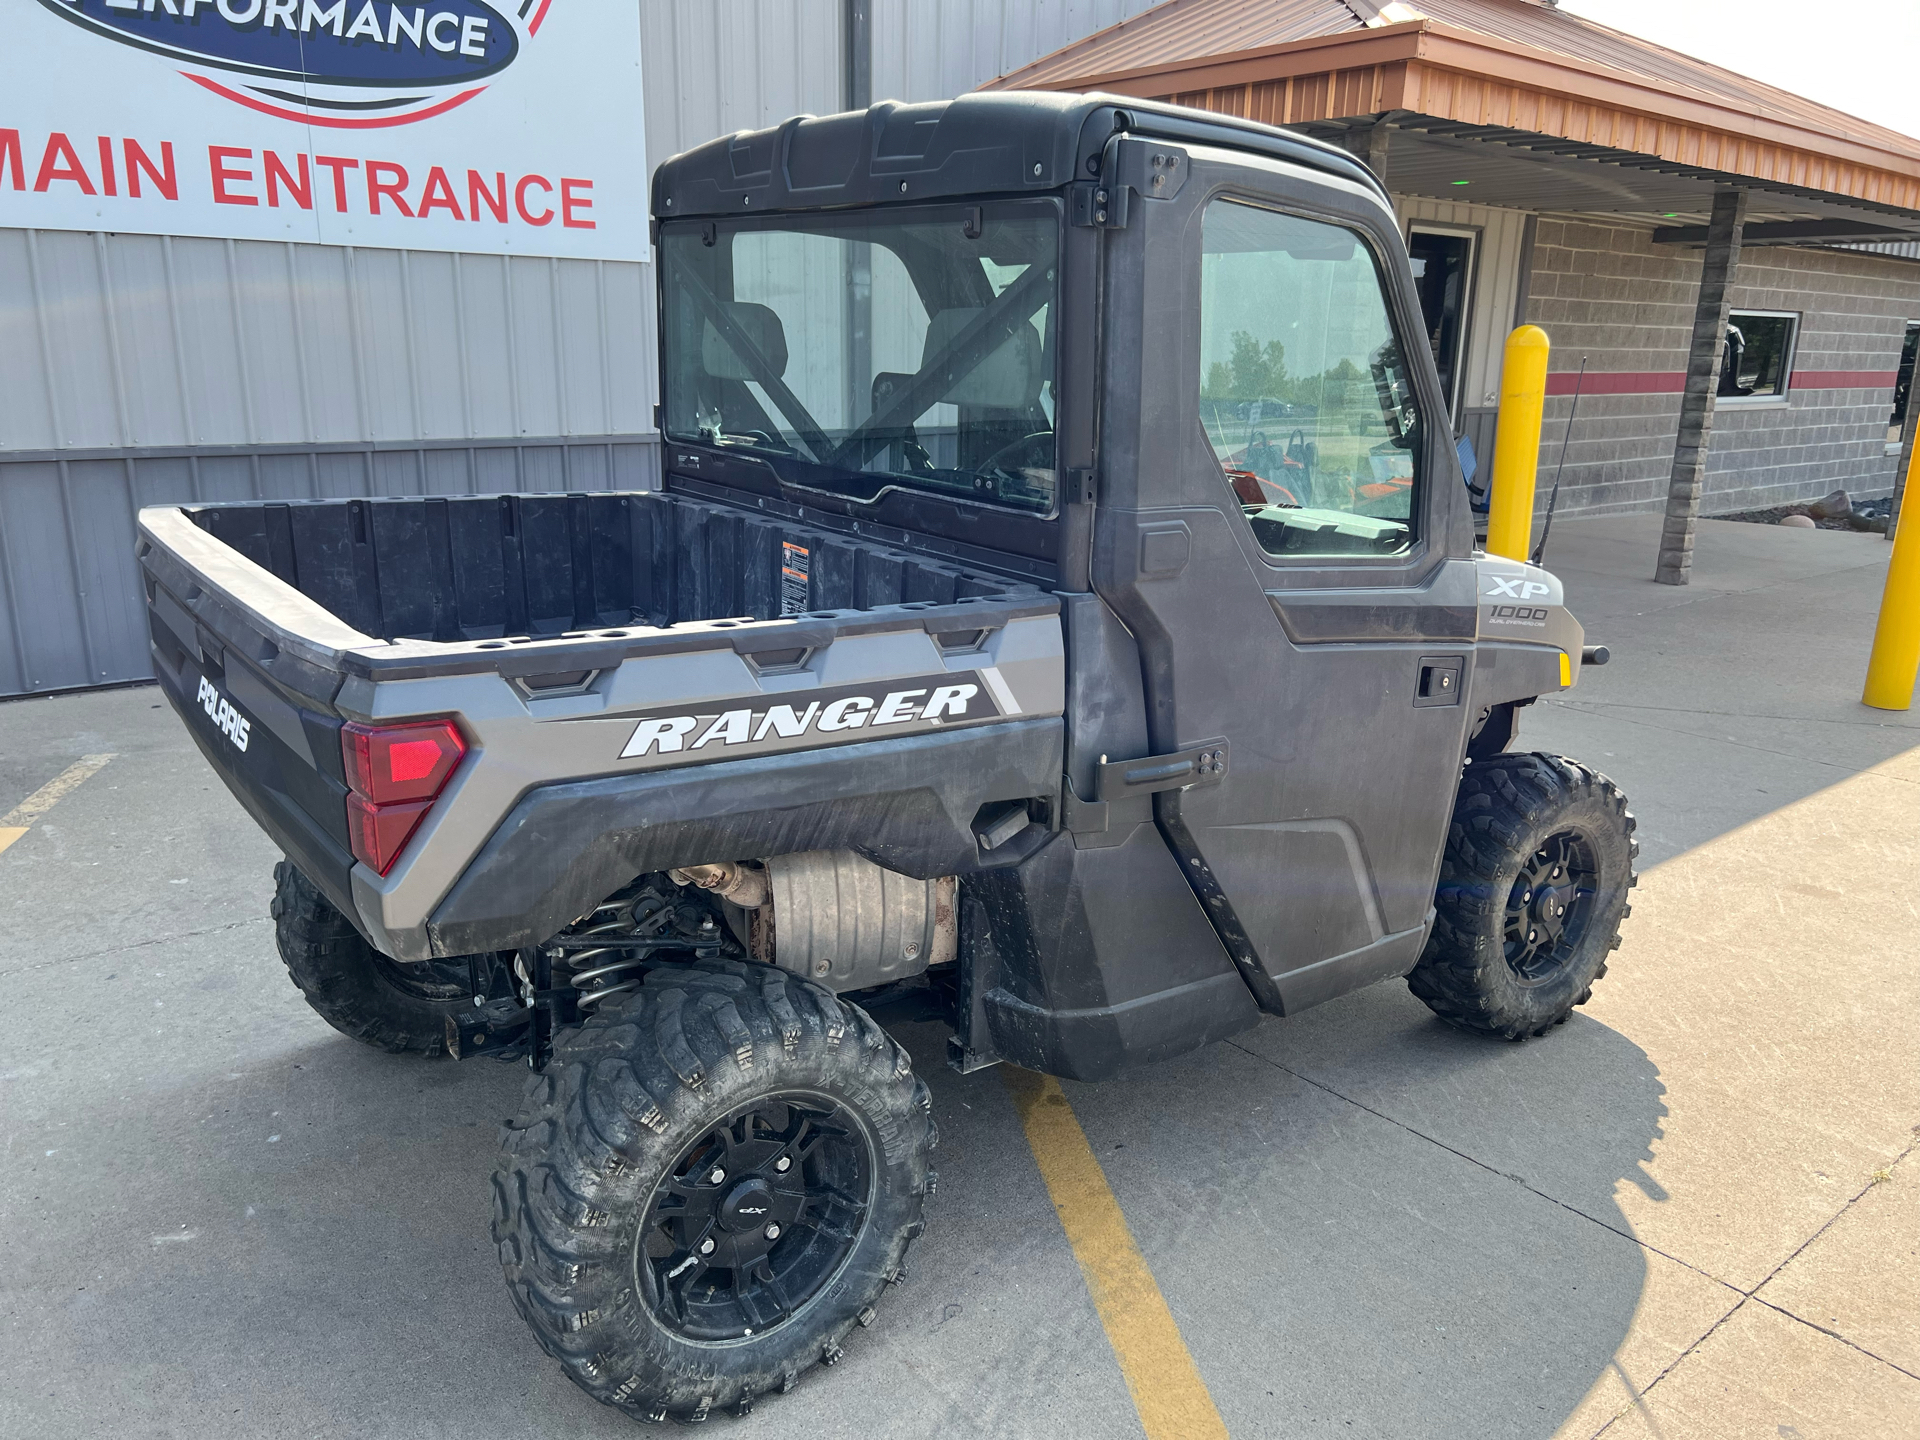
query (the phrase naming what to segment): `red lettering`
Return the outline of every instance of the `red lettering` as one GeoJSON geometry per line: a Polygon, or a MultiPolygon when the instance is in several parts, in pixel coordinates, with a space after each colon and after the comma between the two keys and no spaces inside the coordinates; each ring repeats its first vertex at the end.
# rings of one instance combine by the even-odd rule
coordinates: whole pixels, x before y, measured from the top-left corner
{"type": "Polygon", "coordinates": [[[593,229],[598,227],[593,219],[575,219],[575,211],[592,209],[593,200],[574,195],[574,187],[582,187],[590,191],[594,182],[589,180],[562,178],[560,185],[563,227],[593,229]]]}
{"type": "Polygon", "coordinates": [[[469,218],[477,222],[480,218],[480,208],[483,203],[497,221],[504,224],[509,220],[505,172],[496,172],[496,190],[489,190],[482,176],[477,171],[469,170],[467,176],[469,195],[469,218]]]}
{"type": "Polygon", "coordinates": [[[251,158],[253,153],[250,148],[209,146],[209,155],[214,203],[244,206],[258,206],[258,197],[230,192],[227,187],[230,182],[239,181],[251,182],[253,171],[230,168],[225,162],[230,159],[251,158]]]}
{"type": "Polygon", "coordinates": [[[36,193],[45,193],[54,180],[68,180],[78,184],[85,196],[94,196],[96,191],[66,135],[55,131],[49,137],[33,188],[36,193]],[[56,158],[63,159],[65,163],[58,168],[54,167],[56,158]]]}
{"type": "Polygon", "coordinates": [[[418,215],[423,219],[435,208],[445,208],[458,220],[464,220],[465,216],[458,205],[451,188],[450,180],[442,166],[434,166],[431,170],[420,201],[418,215]]]}
{"type": "Polygon", "coordinates": [[[103,174],[102,182],[104,194],[108,196],[116,196],[118,192],[113,156],[112,142],[109,137],[97,137],[97,146],[103,174]]]}
{"type": "MultiPolygon", "coordinates": [[[[0,130],[0,178],[4,177],[8,164],[12,167],[14,189],[23,190],[25,186],[23,157],[18,129],[13,129],[0,130]]],[[[501,219],[506,218],[502,212],[501,219]]]]}
{"type": "Polygon", "coordinates": [[[335,204],[337,213],[346,213],[348,209],[344,176],[345,170],[358,168],[360,163],[357,159],[323,156],[315,156],[315,164],[332,171],[335,204]]]}
{"type": "Polygon", "coordinates": [[[178,187],[172,142],[161,142],[162,169],[156,170],[151,159],[137,142],[129,138],[123,141],[123,159],[128,182],[128,193],[133,199],[141,196],[141,174],[145,174],[164,198],[178,201],[178,187]]]}
{"type": "Polygon", "coordinates": [[[526,193],[530,186],[537,185],[551,195],[554,187],[539,175],[522,176],[515,186],[514,197],[516,209],[521,219],[530,225],[544,226],[550,223],[554,214],[551,206],[537,216],[529,212],[526,201],[526,193]]]}
{"type": "Polygon", "coordinates": [[[379,215],[381,197],[389,198],[404,217],[412,218],[414,213],[401,193],[409,182],[407,172],[403,166],[393,162],[367,161],[366,172],[370,215],[379,215]],[[393,178],[381,180],[383,174],[393,178]]]}
{"type": "Polygon", "coordinates": [[[277,208],[279,204],[278,189],[282,184],[295,203],[304,210],[312,210],[311,179],[307,154],[298,154],[298,178],[288,172],[276,152],[268,150],[263,152],[263,169],[268,205],[277,208]]]}

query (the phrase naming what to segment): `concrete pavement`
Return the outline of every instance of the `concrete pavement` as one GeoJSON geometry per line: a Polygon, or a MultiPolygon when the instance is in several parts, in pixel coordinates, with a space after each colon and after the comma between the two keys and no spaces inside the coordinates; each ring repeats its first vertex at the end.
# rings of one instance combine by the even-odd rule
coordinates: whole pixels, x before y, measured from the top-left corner
{"type": "MultiPolygon", "coordinates": [[[[1657,518],[1563,521],[1548,559],[1614,663],[1524,714],[1520,744],[1588,759],[1622,782],[1641,817],[1645,876],[1616,966],[1575,1019],[1540,1043],[1494,1044],[1443,1027],[1395,981],[1108,1085],[1064,1087],[1232,1435],[1893,1437],[1920,1434],[1920,1187],[1911,1153],[1920,1116],[1920,716],[1865,711],[1856,702],[1887,544],[1878,537],[1704,522],[1693,587],[1651,585],[1657,518]]],[[[0,812],[88,753],[117,755],[0,856],[0,962],[10,1022],[0,1034],[1,1435],[629,1435],[630,1423],[588,1401],[536,1350],[509,1306],[485,1233],[486,1175],[522,1076],[508,1067],[407,1062],[365,1051],[323,1026],[284,979],[265,916],[273,853],[145,688],[0,705],[0,812]]],[[[1127,1436],[1140,1425],[999,1076],[949,1073],[931,1026],[903,1033],[935,1093],[942,1184],[912,1271],[838,1365],[729,1428],[736,1435],[1127,1436]]]]}

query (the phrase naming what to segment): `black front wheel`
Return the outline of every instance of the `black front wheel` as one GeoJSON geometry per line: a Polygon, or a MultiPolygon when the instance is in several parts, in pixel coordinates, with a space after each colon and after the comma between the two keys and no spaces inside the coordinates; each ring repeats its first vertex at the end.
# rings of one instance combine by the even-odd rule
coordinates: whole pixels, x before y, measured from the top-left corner
{"type": "Polygon", "coordinates": [[[543,1347],[587,1393],[638,1418],[699,1420],[716,1410],[741,1412],[763,1394],[790,1389],[814,1363],[835,1363],[849,1329],[870,1322],[878,1295],[899,1277],[933,1185],[931,1098],[901,1049],[864,1011],[795,976],[766,965],[709,962],[653,970],[642,986],[558,1038],[547,1072],[531,1080],[521,1114],[509,1125],[494,1181],[493,1233],[513,1301],[543,1347]]]}
{"type": "Polygon", "coordinates": [[[1619,939],[1619,924],[1630,912],[1627,893],[1635,883],[1635,821],[1621,792],[1607,777],[1563,757],[1524,753],[1478,758],[1466,768],[1459,788],[1436,891],[1436,919],[1425,950],[1407,980],[1413,993],[1450,1024],[1515,1039],[1543,1035],[1588,999],[1619,939]]]}

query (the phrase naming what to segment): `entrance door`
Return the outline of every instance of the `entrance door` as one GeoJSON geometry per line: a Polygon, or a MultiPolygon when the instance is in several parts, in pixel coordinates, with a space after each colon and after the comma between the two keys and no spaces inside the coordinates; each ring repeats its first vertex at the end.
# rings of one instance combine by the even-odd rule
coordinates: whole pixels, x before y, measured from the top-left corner
{"type": "MultiPolygon", "coordinates": [[[[1404,278],[1392,287],[1380,257],[1399,242],[1382,208],[1341,195],[1355,221],[1282,208],[1315,188],[1309,178],[1264,177],[1275,198],[1218,192],[1239,169],[1200,163],[1187,181],[1192,207],[1141,207],[1141,393],[1158,397],[1131,427],[1124,397],[1110,396],[1102,456],[1138,446],[1138,508],[1106,510],[1095,583],[1141,643],[1155,753],[1227,741],[1225,776],[1157,797],[1156,819],[1219,926],[1268,1005],[1291,1011],[1411,967],[1425,937],[1438,861],[1461,763],[1477,598],[1457,479],[1442,483],[1451,438],[1404,278]]],[[[1115,314],[1111,344],[1131,344],[1131,314],[1115,314]]]]}
{"type": "Polygon", "coordinates": [[[1468,309],[1473,268],[1473,232],[1414,228],[1408,238],[1410,264],[1425,330],[1449,413],[1458,419],[1460,404],[1460,376],[1464,367],[1468,309]]]}

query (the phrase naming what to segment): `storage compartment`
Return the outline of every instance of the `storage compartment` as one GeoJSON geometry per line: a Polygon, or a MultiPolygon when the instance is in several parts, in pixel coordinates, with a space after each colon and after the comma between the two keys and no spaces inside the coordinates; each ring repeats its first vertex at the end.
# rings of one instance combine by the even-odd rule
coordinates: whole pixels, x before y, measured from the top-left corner
{"type": "Polygon", "coordinates": [[[910,602],[947,604],[966,599],[1038,596],[1034,586],[894,548],[660,492],[296,501],[185,507],[193,522],[369,637],[447,642],[548,636],[627,625],[661,626],[726,618],[768,620],[812,611],[866,609],[910,602]]]}

